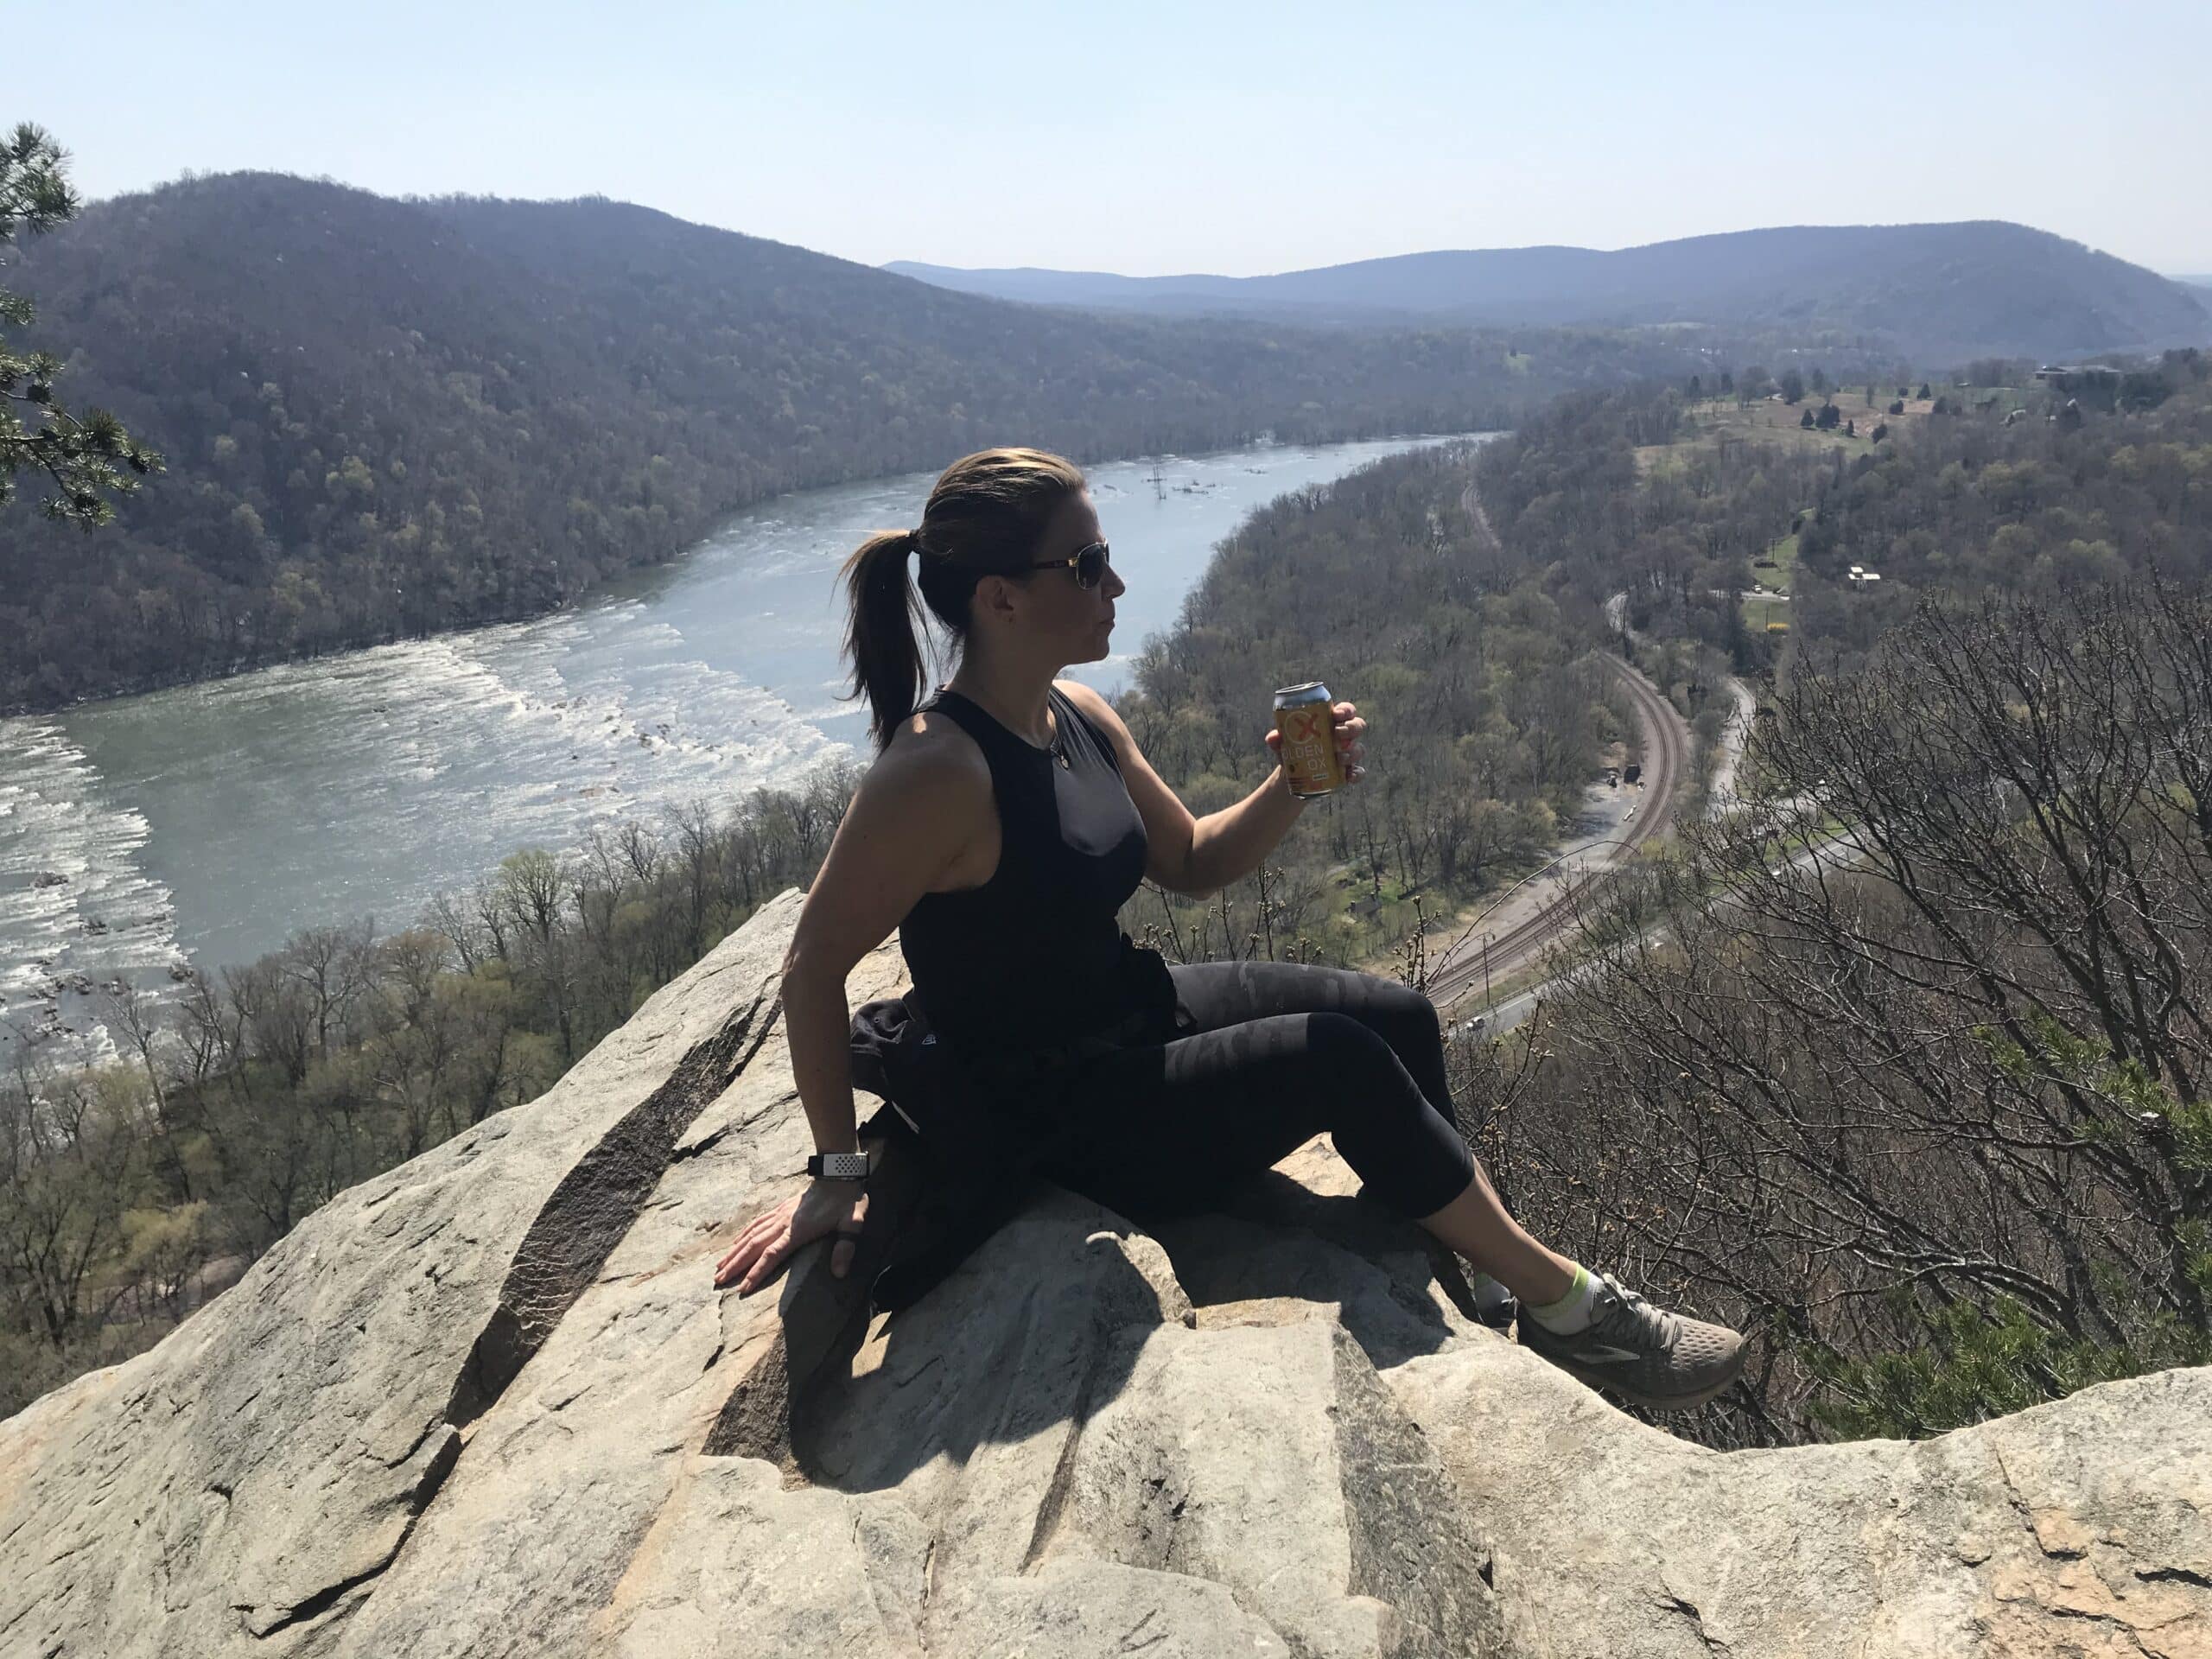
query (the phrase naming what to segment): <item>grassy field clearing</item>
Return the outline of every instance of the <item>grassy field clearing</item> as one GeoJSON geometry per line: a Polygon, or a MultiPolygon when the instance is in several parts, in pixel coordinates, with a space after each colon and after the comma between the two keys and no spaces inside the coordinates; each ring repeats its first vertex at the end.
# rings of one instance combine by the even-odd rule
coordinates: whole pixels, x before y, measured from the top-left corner
{"type": "MultiPolygon", "coordinates": [[[[1906,397],[1902,415],[1886,413],[1897,391],[1896,385],[1875,385],[1875,407],[1866,408],[1864,383],[1832,391],[1825,396],[1808,391],[1802,402],[1791,405],[1773,396],[1739,406],[1732,396],[1700,400],[1685,406],[1684,435],[1673,444],[1639,447],[1636,453],[1640,473],[1647,478],[1681,470],[1699,451],[1714,448],[1724,442],[1751,440],[1823,450],[1840,449],[1856,454],[1874,448],[1871,432],[1876,425],[1885,424],[1892,439],[1927,419],[1934,400],[1906,397]],[[1855,423],[1855,435],[1847,435],[1840,426],[1826,431],[1802,427],[1802,414],[1833,401],[1842,420],[1855,423]]],[[[1942,395],[1987,397],[1989,392],[1967,393],[1947,388],[1942,395]]]]}
{"type": "Polygon", "coordinates": [[[1755,563],[1752,574],[1754,583],[1775,593],[1787,594],[1793,591],[1798,561],[1799,537],[1794,532],[1770,547],[1764,557],[1772,562],[1772,569],[1762,568],[1755,563]]]}

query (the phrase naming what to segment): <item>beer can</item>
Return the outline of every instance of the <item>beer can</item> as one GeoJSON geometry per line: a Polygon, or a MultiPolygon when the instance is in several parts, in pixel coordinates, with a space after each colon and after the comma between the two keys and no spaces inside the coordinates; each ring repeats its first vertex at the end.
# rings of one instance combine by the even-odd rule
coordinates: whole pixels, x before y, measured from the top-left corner
{"type": "Polygon", "coordinates": [[[1278,690],[1274,696],[1274,717],[1281,737],[1281,758],[1291,793],[1300,799],[1329,795],[1346,781],[1334,737],[1333,697],[1325,684],[1318,681],[1278,690]]]}

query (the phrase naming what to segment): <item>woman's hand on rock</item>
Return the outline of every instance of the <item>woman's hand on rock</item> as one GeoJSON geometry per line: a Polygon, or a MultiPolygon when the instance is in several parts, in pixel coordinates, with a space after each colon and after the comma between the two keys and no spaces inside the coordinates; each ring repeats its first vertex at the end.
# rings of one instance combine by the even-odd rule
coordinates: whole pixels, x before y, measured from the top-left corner
{"type": "Polygon", "coordinates": [[[798,1249],[821,1237],[838,1233],[831,1255],[832,1274],[842,1279],[849,1268],[867,1212],[868,1198],[864,1188],[854,1181],[818,1179],[797,1194],[750,1222],[716,1266],[714,1282],[718,1288],[736,1282],[740,1295],[747,1294],[775,1274],[798,1249]]]}

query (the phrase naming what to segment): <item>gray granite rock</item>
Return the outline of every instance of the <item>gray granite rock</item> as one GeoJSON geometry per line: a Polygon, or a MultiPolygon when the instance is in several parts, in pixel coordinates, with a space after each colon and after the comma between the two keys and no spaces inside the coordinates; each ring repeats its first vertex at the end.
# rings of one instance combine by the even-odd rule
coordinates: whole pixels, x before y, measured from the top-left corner
{"type": "MultiPolygon", "coordinates": [[[[151,1353],[73,1382],[0,1427],[0,1659],[105,1656],[1650,1656],[2212,1655],[2212,1370],[2125,1382],[1942,1440],[1717,1455],[1644,1427],[1467,1316],[1465,1293],[1414,1230],[1367,1206],[1324,1141],[1311,1143],[1206,1216],[1139,1224],[1051,1187],[912,1308],[870,1319],[863,1263],[837,1281],[818,1247],[750,1299],[712,1287],[712,1265],[743,1220],[791,1192],[809,1142],[778,1014],[776,972],[798,904],[787,894],[652,1001],[549,1093],[328,1204],[151,1353]]],[[[855,1004],[901,982],[893,945],[855,969],[855,1004]]],[[[895,1166],[873,1202],[887,1216],[901,1208],[895,1166]]]]}
{"type": "Polygon", "coordinates": [[[166,1655],[287,1649],[362,1601],[395,1560],[472,1437],[501,1395],[569,1313],[660,1186],[682,1132],[730,1085],[776,1024],[778,969],[799,896],[784,896],[645,1006],[536,1103],[493,1117],[419,1158],[325,1205],[153,1351],[57,1389],[0,1427],[0,1540],[10,1567],[0,1579],[0,1654],[166,1655]]]}

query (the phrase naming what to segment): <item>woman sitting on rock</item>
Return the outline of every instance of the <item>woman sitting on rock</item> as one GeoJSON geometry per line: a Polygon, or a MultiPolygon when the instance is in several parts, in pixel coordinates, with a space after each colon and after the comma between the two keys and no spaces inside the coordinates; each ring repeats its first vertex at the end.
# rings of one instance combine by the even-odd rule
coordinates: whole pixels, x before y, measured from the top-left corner
{"type": "MultiPolygon", "coordinates": [[[[1107,700],[1059,671],[1106,657],[1122,593],[1083,474],[1065,459],[1028,448],[998,448],[961,459],[937,480],[918,530],[872,536],[847,563],[852,610],[846,645],[880,752],[855,792],[802,911],[782,980],[783,1014],[800,1098],[818,1149],[811,1185],[747,1225],[716,1267],[715,1282],[752,1291],[801,1246],[833,1232],[832,1274],[846,1274],[868,1207],[863,1133],[855,1122],[849,972],[896,926],[913,988],[900,1007],[927,1024],[924,1046],[959,1084],[941,1092],[964,1113],[960,1169],[995,1163],[996,1223],[1030,1169],[1117,1210],[1191,1210],[1325,1130],[1371,1198],[1414,1220],[1520,1298],[1519,1340],[1580,1378],[1649,1407],[1681,1408],[1707,1400],[1732,1381],[1743,1361],[1737,1332],[1665,1312],[1535,1240],[1506,1212],[1455,1125],[1435,1007],[1392,979],[1312,965],[1252,962],[1170,965],[1120,931],[1116,913],[1145,878],[1179,893],[1207,894],[1256,870],[1304,810],[1280,769],[1241,803],[1197,819],[1154,772],[1107,700]],[[927,701],[908,557],[918,558],[920,596],[960,646],[956,674],[927,701]]],[[[1344,701],[1333,708],[1348,781],[1360,778],[1364,721],[1344,701]]],[[[887,1296],[895,1268],[875,1281],[878,1307],[910,1302],[932,1274],[912,1273],[887,1296]]],[[[923,1114],[920,1141],[942,1127],[923,1114]]]]}

